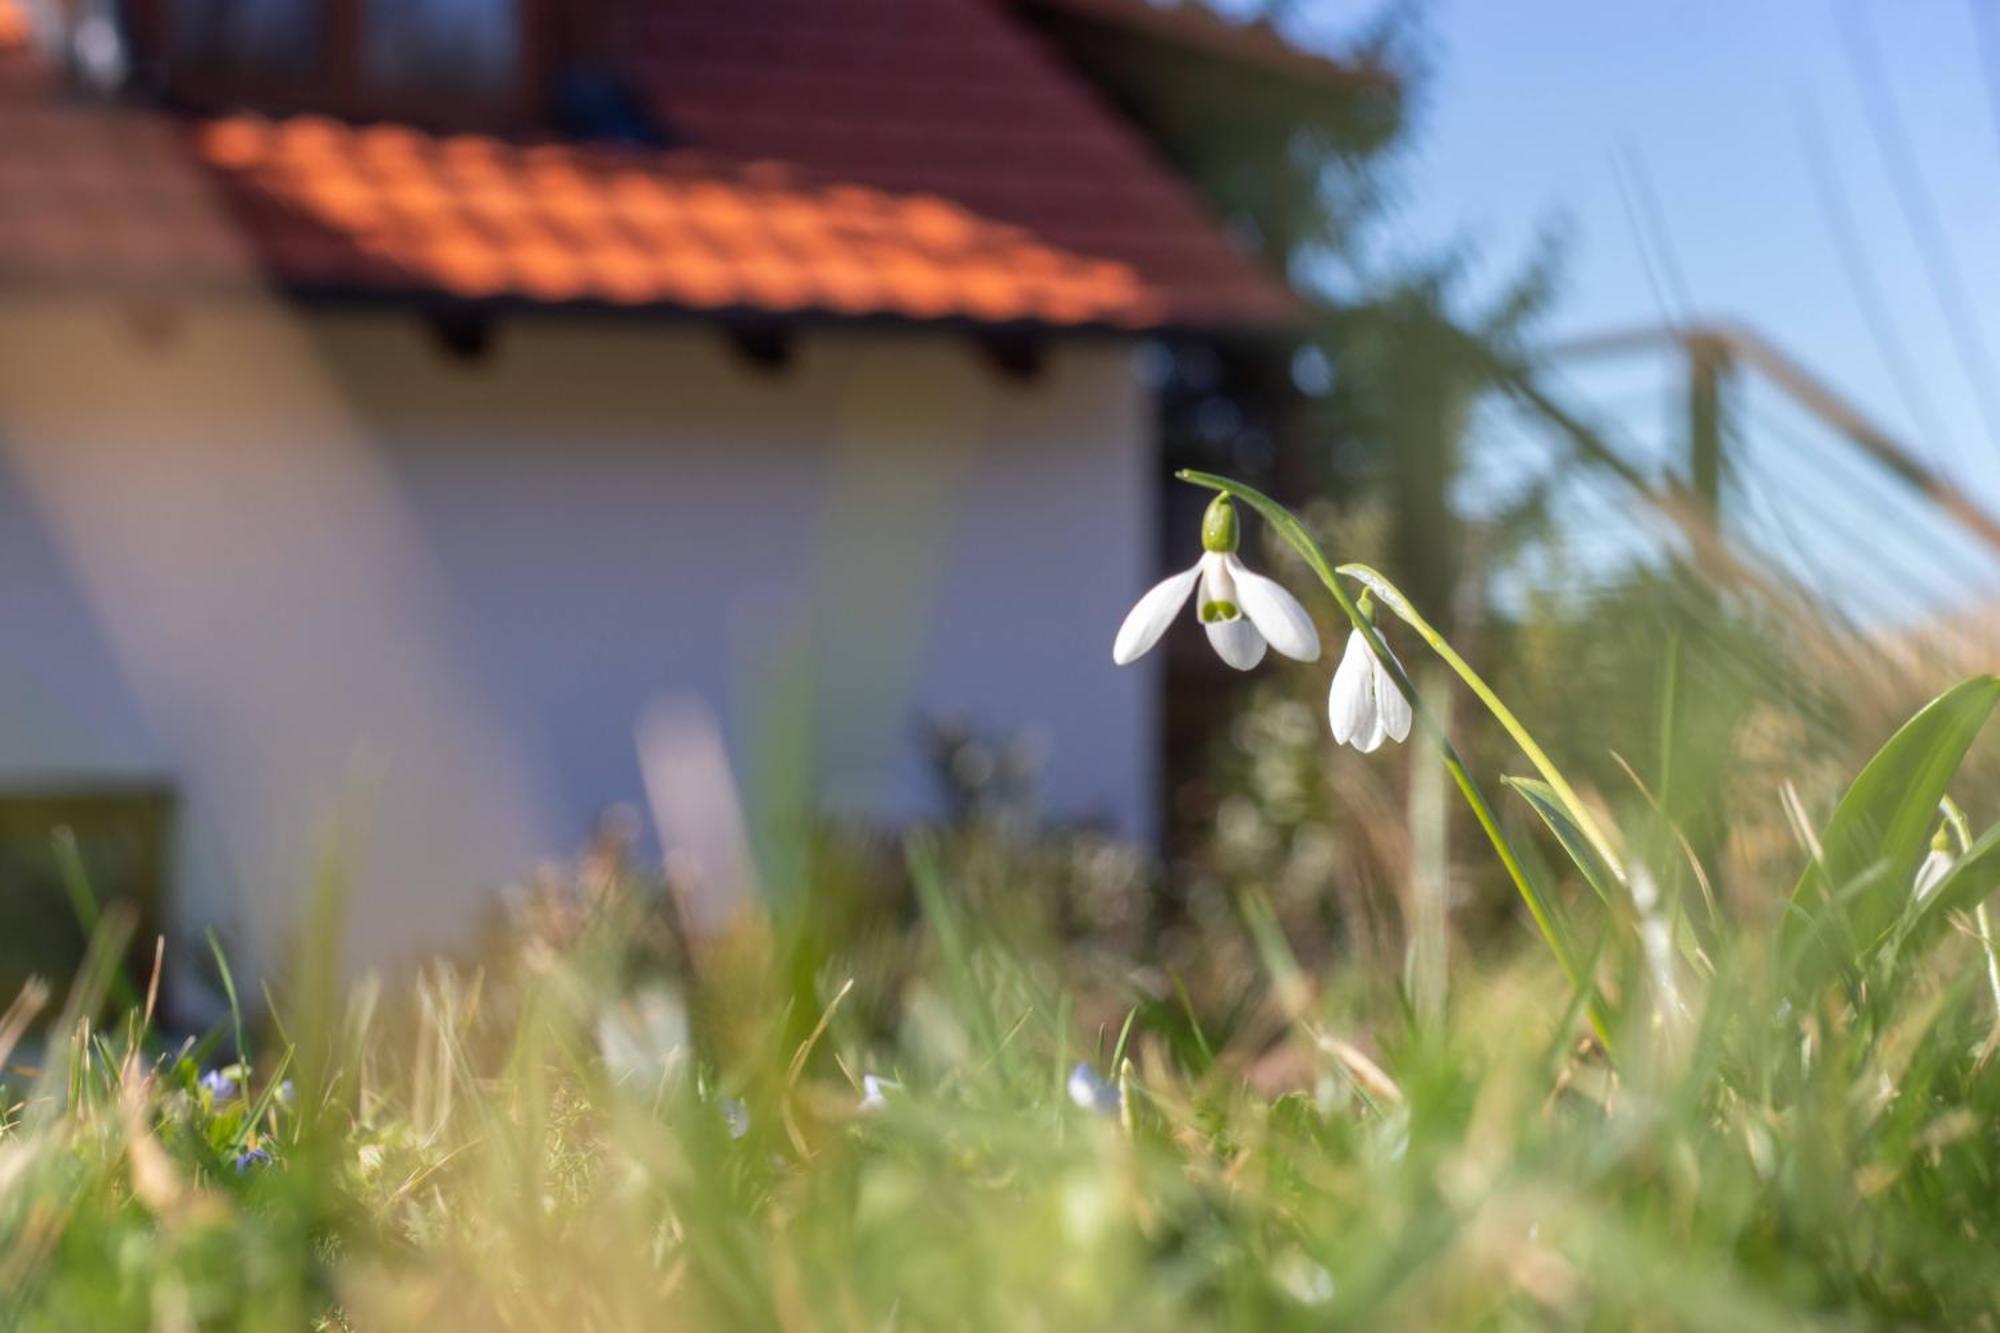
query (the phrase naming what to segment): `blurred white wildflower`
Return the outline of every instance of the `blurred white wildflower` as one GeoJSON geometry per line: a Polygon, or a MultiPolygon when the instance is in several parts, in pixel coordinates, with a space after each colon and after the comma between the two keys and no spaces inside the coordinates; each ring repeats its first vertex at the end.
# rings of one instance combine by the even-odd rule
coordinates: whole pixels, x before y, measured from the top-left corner
{"type": "Polygon", "coordinates": [[[1116,1115],[1121,1111],[1122,1099],[1119,1089],[1101,1076],[1086,1062],[1078,1062],[1071,1071],[1067,1083],[1067,1091],[1073,1102],[1081,1108],[1105,1115],[1116,1115]]]}
{"type": "Polygon", "coordinates": [[[620,1003],[602,1010],[596,1027],[600,1055],[615,1082],[632,1081],[648,1091],[682,1066],[689,1043],[689,1025],[685,1006],[674,991],[661,985],[642,989],[620,1003]]]}
{"type": "Polygon", "coordinates": [[[882,1078],[874,1074],[865,1074],[862,1079],[863,1095],[857,1108],[864,1113],[872,1113],[885,1109],[888,1104],[886,1093],[891,1090],[900,1090],[902,1085],[894,1080],[882,1078]]]}
{"type": "Polygon", "coordinates": [[[1637,914],[1642,951],[1653,985],[1662,1016],[1678,1018],[1686,1014],[1687,1008],[1681,996],[1675,970],[1672,928],[1660,909],[1659,888],[1647,865],[1635,861],[1629,868],[1630,891],[1637,914]]]}
{"type": "Polygon", "coordinates": [[[751,1118],[746,1104],[739,1098],[723,1098],[720,1104],[720,1111],[726,1123],[732,1140],[740,1140],[748,1134],[751,1126],[751,1118]]]}
{"type": "Polygon", "coordinates": [[[1350,744],[1361,753],[1372,753],[1387,739],[1406,741],[1412,722],[1412,706],[1359,629],[1351,631],[1344,654],[1331,683],[1328,705],[1329,722],[1337,744],[1350,744]]]}
{"type": "Polygon", "coordinates": [[[1923,902],[1932,894],[1952,867],[1953,861],[1949,851],[1948,833],[1942,826],[1935,836],[1928,852],[1916,874],[1913,885],[1913,893],[1918,902],[1923,902]]]}
{"type": "Polygon", "coordinates": [[[1290,1248],[1280,1254],[1272,1264],[1271,1275],[1278,1286],[1295,1301],[1302,1305],[1317,1306],[1328,1304],[1335,1295],[1335,1281],[1326,1268],[1296,1248],[1290,1248]]]}
{"type": "Polygon", "coordinates": [[[1268,645],[1299,661],[1316,661],[1320,648],[1316,627],[1298,601],[1277,582],[1249,570],[1236,555],[1238,532],[1234,509],[1227,497],[1218,495],[1209,507],[1202,526],[1203,554],[1195,565],[1160,582],[1142,596],[1122,623],[1114,642],[1113,662],[1125,666],[1153,648],[1200,582],[1197,613],[1217,654],[1232,667],[1246,671],[1260,663],[1268,645]]]}

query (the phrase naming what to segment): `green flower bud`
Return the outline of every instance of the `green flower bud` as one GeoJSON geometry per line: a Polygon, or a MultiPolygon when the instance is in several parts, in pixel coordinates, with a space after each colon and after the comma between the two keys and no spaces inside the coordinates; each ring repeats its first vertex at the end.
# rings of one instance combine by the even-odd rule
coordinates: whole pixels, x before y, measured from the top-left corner
{"type": "Polygon", "coordinates": [[[1226,494],[1218,493],[1210,503],[1203,518],[1201,538],[1204,551],[1217,554],[1232,554],[1238,549],[1239,531],[1237,516],[1232,502],[1226,494]]]}

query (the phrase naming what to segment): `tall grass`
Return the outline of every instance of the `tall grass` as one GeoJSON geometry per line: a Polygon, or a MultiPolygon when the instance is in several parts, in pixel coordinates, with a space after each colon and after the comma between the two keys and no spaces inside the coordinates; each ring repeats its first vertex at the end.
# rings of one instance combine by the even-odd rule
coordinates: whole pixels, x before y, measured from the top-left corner
{"type": "MultiPolygon", "coordinates": [[[[2000,1306],[1999,970],[1979,907],[2000,879],[2000,825],[1981,834],[1949,798],[2000,695],[2000,677],[1974,676],[1896,729],[1826,809],[1774,791],[1797,831],[1785,873],[1756,896],[1712,894],[1698,853],[1647,793],[1591,806],[1531,742],[1527,773],[1473,774],[1447,749],[1460,790],[1484,806],[1480,822],[1535,917],[1427,972],[1419,995],[1340,966],[1302,966],[1264,894],[1246,887],[1231,930],[1255,975],[1195,981],[1142,955],[1066,947],[1079,861],[1103,855],[980,828],[914,838],[893,868],[829,842],[786,859],[818,870],[812,889],[695,938],[661,884],[601,856],[531,897],[477,959],[438,959],[404,984],[339,989],[325,955],[249,1007],[217,950],[231,1015],[202,1037],[173,1041],[153,1021],[159,975],[125,975],[130,918],[108,909],[61,1007],[33,986],[0,1019],[0,1325],[11,1328],[917,1329],[1994,1327],[2000,1306]],[[1939,844],[1950,865],[1916,877],[1939,844]]],[[[1977,814],[1991,793],[1955,792],[1977,814]]]]}

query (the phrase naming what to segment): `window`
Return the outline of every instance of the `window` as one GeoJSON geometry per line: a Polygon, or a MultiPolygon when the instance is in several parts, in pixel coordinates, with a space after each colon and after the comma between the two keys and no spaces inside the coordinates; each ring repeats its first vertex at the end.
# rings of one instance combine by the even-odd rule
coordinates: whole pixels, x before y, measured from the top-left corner
{"type": "Polygon", "coordinates": [[[521,31],[516,0],[366,0],[363,28],[363,76],[372,85],[401,88],[435,87],[484,92],[504,91],[515,83],[521,31]]]}
{"type": "Polygon", "coordinates": [[[151,971],[153,942],[160,925],[169,878],[175,803],[171,789],[163,784],[112,781],[21,784],[0,782],[0,994],[12,998],[33,975],[52,980],[60,987],[80,969],[88,939],[65,883],[68,871],[55,851],[59,836],[73,848],[99,906],[133,912],[127,960],[128,974],[143,978],[151,971]]]}
{"type": "Polygon", "coordinates": [[[533,106],[536,90],[530,87],[531,52],[524,39],[530,8],[549,0],[134,0],[138,32],[157,36],[145,48],[163,53],[171,85],[197,102],[238,102],[279,110],[317,110],[346,115],[408,117],[429,121],[486,123],[533,106]]]}
{"type": "Polygon", "coordinates": [[[204,70],[251,71],[272,75],[309,73],[320,65],[326,29],[326,0],[181,0],[171,7],[168,40],[172,60],[204,70]]]}

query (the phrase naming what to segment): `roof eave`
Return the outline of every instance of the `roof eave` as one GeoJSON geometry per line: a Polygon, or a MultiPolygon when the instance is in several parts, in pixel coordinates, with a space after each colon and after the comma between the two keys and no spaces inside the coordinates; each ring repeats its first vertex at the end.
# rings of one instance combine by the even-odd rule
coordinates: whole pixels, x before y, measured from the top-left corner
{"type": "Polygon", "coordinates": [[[817,330],[899,330],[993,336],[1112,338],[1283,336],[1297,331],[1307,319],[1306,307],[1290,291],[1275,292],[1270,308],[1128,320],[1105,319],[987,318],[964,312],[926,314],[888,309],[852,311],[810,306],[783,309],[741,304],[704,306],[666,301],[620,302],[595,298],[543,299],[515,293],[468,295],[427,288],[398,288],[264,278],[195,280],[181,278],[0,272],[0,296],[121,298],[139,302],[181,301],[227,303],[277,299],[320,310],[402,310],[424,315],[600,319],[746,327],[776,325],[817,330]]]}

